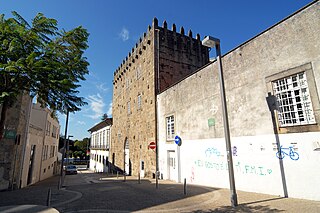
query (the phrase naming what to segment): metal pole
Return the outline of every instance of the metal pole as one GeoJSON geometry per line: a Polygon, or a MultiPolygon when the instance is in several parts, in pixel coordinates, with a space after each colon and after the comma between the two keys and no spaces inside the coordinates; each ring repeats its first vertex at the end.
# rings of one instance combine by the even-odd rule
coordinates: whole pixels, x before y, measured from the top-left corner
{"type": "Polygon", "coordinates": [[[48,189],[47,200],[47,206],[50,207],[51,205],[51,188],[48,189]]]}
{"type": "Polygon", "coordinates": [[[186,178],[184,178],[184,195],[186,195],[187,194],[186,189],[186,178]]]}
{"type": "Polygon", "coordinates": [[[159,37],[160,31],[159,29],[155,29],[156,32],[157,30],[157,65],[155,79],[155,128],[156,132],[155,136],[156,150],[156,174],[155,172],[156,178],[156,188],[157,190],[159,186],[158,185],[159,168],[158,157],[159,159],[158,147],[159,149],[158,136],[158,114],[157,109],[158,111],[157,104],[158,104],[157,100],[157,96],[160,90],[159,87],[160,86],[159,83],[160,74],[159,67],[159,55],[160,41],[159,37]]]}
{"type": "Polygon", "coordinates": [[[226,144],[227,156],[228,163],[229,179],[230,184],[231,202],[232,207],[234,207],[238,205],[237,196],[236,192],[234,175],[233,164],[232,155],[231,144],[229,127],[227,109],[226,99],[224,82],[222,65],[221,56],[220,43],[216,43],[215,47],[216,47],[217,60],[218,64],[219,72],[219,78],[222,107],[224,126],[224,131],[226,144]]]}
{"type": "Polygon", "coordinates": [[[284,195],[285,198],[289,197],[288,196],[288,192],[287,188],[285,175],[283,161],[282,159],[280,150],[281,150],[280,146],[280,142],[278,130],[278,126],[276,120],[275,114],[275,110],[279,110],[277,104],[277,100],[275,96],[271,95],[270,91],[268,94],[268,97],[266,98],[269,108],[271,115],[273,125],[273,129],[276,141],[277,149],[280,154],[279,162],[282,180],[284,195]]]}
{"type": "Polygon", "coordinates": [[[60,177],[60,188],[63,184],[63,171],[64,159],[66,152],[66,141],[67,135],[68,123],[69,115],[69,111],[67,108],[66,118],[65,133],[64,142],[64,146],[62,156],[61,166],[60,177]]]}
{"type": "Polygon", "coordinates": [[[69,164],[69,137],[70,137],[69,135],[67,141],[66,154],[66,166],[70,165],[69,164]]]}

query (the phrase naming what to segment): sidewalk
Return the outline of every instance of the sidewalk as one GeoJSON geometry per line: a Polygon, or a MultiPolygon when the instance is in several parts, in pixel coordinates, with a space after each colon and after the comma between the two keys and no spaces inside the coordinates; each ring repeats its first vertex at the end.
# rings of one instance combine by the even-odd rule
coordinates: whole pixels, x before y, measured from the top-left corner
{"type": "Polygon", "coordinates": [[[11,209],[11,211],[5,211],[3,206],[22,205],[30,205],[24,207],[24,211],[20,212],[59,212],[55,210],[59,208],[62,212],[69,207],[69,212],[91,212],[86,208],[85,199],[79,191],[80,187],[71,181],[73,178],[85,185],[93,193],[103,193],[103,190],[109,190],[115,198],[106,196],[96,197],[97,203],[92,204],[96,206],[91,210],[95,212],[191,212],[198,213],[203,212],[207,213],[212,212],[295,212],[320,212],[320,202],[314,201],[280,197],[262,194],[237,191],[239,205],[235,208],[230,207],[230,193],[228,189],[217,189],[199,186],[187,185],[186,196],[183,192],[183,184],[179,184],[165,180],[159,180],[159,188],[155,189],[155,179],[142,179],[140,185],[136,177],[126,177],[126,182],[123,181],[123,177],[107,176],[104,174],[95,174],[89,175],[90,171],[81,171],[85,176],[66,176],[65,182],[66,188],[59,191],[57,187],[60,176],[55,176],[34,185],[18,190],[0,192],[0,212],[19,212],[18,209],[11,209]],[[47,202],[47,198],[49,188],[52,190],[51,203],[52,208],[46,208],[47,202]],[[105,202],[113,202],[114,205],[105,206],[105,202]],[[129,197],[130,203],[126,200],[125,196],[129,197]],[[123,207],[122,210],[117,207],[118,204],[123,207]],[[40,210],[35,208],[43,208],[47,211],[40,210]],[[131,192],[127,189],[132,189],[131,192]]]}
{"type": "MultiPolygon", "coordinates": [[[[216,213],[223,212],[269,212],[312,213],[316,213],[320,212],[320,201],[315,201],[299,199],[278,197],[278,196],[255,193],[241,191],[237,190],[238,202],[238,206],[234,208],[231,207],[230,194],[229,189],[214,189],[209,192],[196,195],[195,190],[200,190],[202,188],[210,188],[208,187],[201,187],[198,189],[191,185],[187,185],[186,190],[187,195],[183,195],[183,184],[178,185],[172,181],[164,180],[159,180],[159,187],[156,191],[157,199],[163,199],[163,197],[167,197],[174,196],[178,193],[182,199],[138,211],[135,212],[194,212],[198,213],[203,212],[207,213],[212,212],[216,213]]],[[[152,184],[141,184],[144,190],[155,191],[155,180],[151,179],[152,184]]],[[[138,181],[136,177],[126,177],[126,184],[133,184],[137,185],[138,181]]],[[[115,178],[117,177],[105,177],[100,179],[100,181],[113,180],[123,181],[123,177],[115,178]]]]}

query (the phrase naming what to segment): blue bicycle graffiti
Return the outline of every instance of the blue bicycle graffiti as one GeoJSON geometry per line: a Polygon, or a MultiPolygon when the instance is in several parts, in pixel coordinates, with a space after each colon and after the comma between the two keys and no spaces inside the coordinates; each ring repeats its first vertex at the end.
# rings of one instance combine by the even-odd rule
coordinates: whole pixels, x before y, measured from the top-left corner
{"type": "Polygon", "coordinates": [[[299,159],[299,155],[296,151],[295,153],[293,146],[287,147],[289,148],[283,148],[281,145],[280,147],[280,151],[277,152],[276,155],[279,159],[283,159],[286,155],[288,156],[293,160],[297,160],[299,159]],[[289,152],[288,153],[284,150],[289,150],[289,152]]]}

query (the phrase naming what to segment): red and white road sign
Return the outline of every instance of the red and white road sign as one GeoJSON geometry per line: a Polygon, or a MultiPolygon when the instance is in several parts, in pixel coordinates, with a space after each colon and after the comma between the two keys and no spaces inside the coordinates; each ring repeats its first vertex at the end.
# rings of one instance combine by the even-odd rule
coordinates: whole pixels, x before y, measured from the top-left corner
{"type": "Polygon", "coordinates": [[[156,147],[156,143],[154,142],[150,142],[149,147],[149,148],[154,150],[156,147]]]}

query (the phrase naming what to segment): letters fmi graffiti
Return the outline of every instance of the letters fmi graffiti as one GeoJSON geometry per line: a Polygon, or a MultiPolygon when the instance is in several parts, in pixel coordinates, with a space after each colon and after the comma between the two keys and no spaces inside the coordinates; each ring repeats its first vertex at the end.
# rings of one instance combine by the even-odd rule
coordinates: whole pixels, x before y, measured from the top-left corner
{"type": "MultiPolygon", "coordinates": [[[[262,176],[271,175],[272,171],[272,169],[267,168],[263,166],[259,165],[242,164],[242,163],[238,161],[235,165],[235,170],[238,174],[239,173],[250,175],[255,175],[262,176]]],[[[226,162],[222,161],[215,161],[201,160],[198,160],[194,161],[194,166],[200,168],[209,169],[217,171],[228,171],[228,165],[226,162]]]]}

